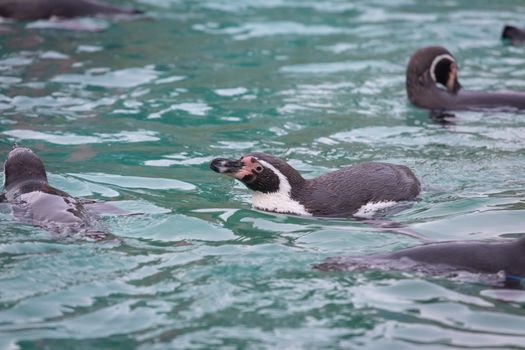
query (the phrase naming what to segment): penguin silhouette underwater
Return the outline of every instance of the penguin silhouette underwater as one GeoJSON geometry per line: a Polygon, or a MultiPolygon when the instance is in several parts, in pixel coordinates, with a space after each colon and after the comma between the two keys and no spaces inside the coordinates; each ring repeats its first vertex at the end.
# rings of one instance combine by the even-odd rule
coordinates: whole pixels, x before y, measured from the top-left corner
{"type": "Polygon", "coordinates": [[[429,243],[388,253],[375,254],[362,256],[343,256],[328,258],[323,262],[314,266],[314,268],[325,271],[348,270],[365,270],[372,269],[417,272],[441,276],[464,272],[489,275],[500,275],[504,286],[512,288],[525,288],[525,235],[521,238],[485,241],[456,241],[429,243]]]}

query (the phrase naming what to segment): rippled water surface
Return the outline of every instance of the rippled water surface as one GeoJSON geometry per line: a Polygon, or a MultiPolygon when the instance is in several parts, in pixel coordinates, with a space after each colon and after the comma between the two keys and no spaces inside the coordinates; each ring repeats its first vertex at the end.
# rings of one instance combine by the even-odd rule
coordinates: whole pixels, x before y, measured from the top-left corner
{"type": "Polygon", "coordinates": [[[384,252],[421,243],[413,238],[381,230],[352,219],[331,220],[277,215],[251,210],[249,193],[243,186],[210,171],[207,164],[214,157],[238,157],[250,151],[265,151],[285,158],[309,178],[354,162],[377,160],[405,164],[413,169],[424,184],[420,202],[390,218],[436,240],[502,239],[525,233],[525,115],[517,113],[489,112],[460,112],[448,126],[432,122],[426,113],[407,104],[404,87],[404,70],[410,54],[422,45],[445,44],[458,59],[462,86],[472,90],[525,90],[525,49],[506,46],[498,39],[504,22],[525,26],[525,5],[520,1],[280,1],[216,1],[138,0],[119,3],[141,7],[150,17],[126,22],[86,18],[75,24],[85,30],[61,29],[57,22],[0,23],[0,152],[3,159],[14,142],[33,148],[45,161],[51,184],[81,198],[108,201],[134,215],[104,215],[101,224],[119,239],[97,243],[79,239],[58,239],[48,232],[16,221],[5,206],[0,208],[0,349],[38,349],[293,348],[419,349],[424,348],[525,348],[525,297],[523,292],[498,289],[484,283],[378,271],[326,273],[310,268],[328,256],[384,252]]]}

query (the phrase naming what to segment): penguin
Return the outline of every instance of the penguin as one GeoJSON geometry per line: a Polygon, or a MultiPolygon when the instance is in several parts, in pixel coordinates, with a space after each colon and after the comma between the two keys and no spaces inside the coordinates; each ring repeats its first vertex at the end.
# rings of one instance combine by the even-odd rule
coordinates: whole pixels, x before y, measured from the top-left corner
{"type": "Polygon", "coordinates": [[[81,232],[94,239],[106,238],[107,234],[96,229],[92,217],[80,200],[64,192],[49,185],[44,165],[41,159],[29,148],[15,146],[9,153],[4,164],[4,179],[3,190],[0,196],[0,201],[10,203],[14,216],[21,221],[34,225],[55,233],[66,234],[81,232]]]}
{"type": "Polygon", "coordinates": [[[513,26],[509,25],[505,25],[503,29],[502,34],[501,36],[503,40],[507,40],[509,42],[513,45],[524,45],[525,43],[525,29],[523,29],[513,26]]]}
{"type": "Polygon", "coordinates": [[[454,57],[446,48],[439,46],[430,46],[419,49],[411,56],[406,73],[406,89],[408,97],[411,103],[419,107],[432,110],[473,110],[498,108],[499,109],[525,109],[525,92],[476,92],[463,90],[457,75],[458,65],[454,57]]]}
{"type": "Polygon", "coordinates": [[[344,270],[358,270],[371,269],[398,270],[436,274],[447,274],[460,271],[481,274],[497,274],[504,273],[506,286],[525,286],[525,236],[517,239],[508,239],[496,241],[451,241],[425,244],[388,253],[359,256],[344,256],[328,258],[322,263],[313,266],[314,268],[325,271],[344,270]]]}
{"type": "Polygon", "coordinates": [[[56,17],[59,18],[71,18],[103,15],[105,16],[134,15],[144,13],[135,9],[128,9],[115,6],[96,0],[0,0],[0,16],[6,18],[11,18],[17,20],[33,20],[48,19],[56,17]]]}
{"type": "Polygon", "coordinates": [[[268,154],[256,152],[242,156],[238,161],[221,158],[213,159],[209,166],[215,172],[230,175],[244,184],[253,191],[252,202],[254,208],[265,211],[287,214],[328,217],[366,217],[373,215],[375,211],[392,206],[401,201],[413,201],[420,192],[420,182],[407,166],[376,162],[361,163],[346,167],[340,170],[328,173],[313,179],[305,179],[291,166],[283,160],[268,154]]]}

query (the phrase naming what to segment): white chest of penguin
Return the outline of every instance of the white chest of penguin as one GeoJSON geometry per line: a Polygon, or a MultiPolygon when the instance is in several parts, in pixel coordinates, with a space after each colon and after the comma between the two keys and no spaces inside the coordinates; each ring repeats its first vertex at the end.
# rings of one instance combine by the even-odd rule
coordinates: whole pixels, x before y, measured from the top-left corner
{"type": "Polygon", "coordinates": [[[259,159],[260,163],[269,168],[279,177],[279,190],[275,192],[265,193],[257,191],[254,191],[252,197],[252,204],[254,208],[261,210],[281,213],[286,214],[294,214],[299,215],[312,216],[301,203],[291,198],[291,187],[289,181],[281,172],[268,162],[259,159]]]}
{"type": "Polygon", "coordinates": [[[291,214],[311,216],[312,214],[308,212],[304,206],[291,198],[289,192],[283,192],[281,189],[280,191],[271,193],[263,193],[257,191],[253,192],[252,199],[252,204],[254,208],[261,210],[281,213],[286,214],[291,214]]]}
{"type": "MultiPolygon", "coordinates": [[[[289,194],[280,192],[268,193],[254,192],[252,196],[252,204],[255,209],[286,214],[290,214],[312,216],[302,204],[290,198],[289,194]]],[[[398,202],[392,201],[384,201],[382,202],[369,202],[360,207],[353,215],[353,216],[365,218],[372,218],[377,212],[393,206],[398,202]]]]}

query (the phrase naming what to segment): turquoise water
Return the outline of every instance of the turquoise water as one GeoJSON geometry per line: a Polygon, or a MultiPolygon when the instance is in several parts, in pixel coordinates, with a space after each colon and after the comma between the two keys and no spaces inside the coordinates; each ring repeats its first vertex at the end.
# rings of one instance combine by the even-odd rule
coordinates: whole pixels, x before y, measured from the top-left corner
{"type": "Polygon", "coordinates": [[[525,120],[523,114],[492,112],[459,112],[453,123],[444,126],[430,121],[426,113],[409,105],[404,92],[404,70],[410,54],[423,45],[442,44],[452,51],[460,64],[459,79],[470,90],[525,90],[525,49],[506,46],[498,39],[503,23],[524,24],[525,7],[521,1],[438,2],[392,1],[187,1],[143,0],[131,3],[150,12],[150,18],[132,21],[82,20],[81,25],[92,31],[60,30],[48,22],[0,24],[0,154],[6,155],[13,141],[32,148],[45,160],[51,184],[78,197],[108,201],[137,215],[104,215],[101,224],[121,239],[121,243],[57,239],[50,233],[15,221],[4,207],[0,212],[0,349],[25,349],[306,348],[427,349],[444,348],[525,348],[525,293],[518,291],[503,291],[483,283],[377,271],[326,273],[314,270],[310,266],[334,255],[355,255],[394,250],[420,243],[410,237],[383,231],[352,219],[333,220],[276,215],[251,209],[249,192],[241,185],[210,171],[207,164],[213,157],[238,157],[251,151],[265,151],[285,158],[309,178],[354,162],[376,160],[404,164],[412,168],[423,183],[421,202],[391,218],[435,240],[499,239],[524,234],[525,194],[525,120]]]}

